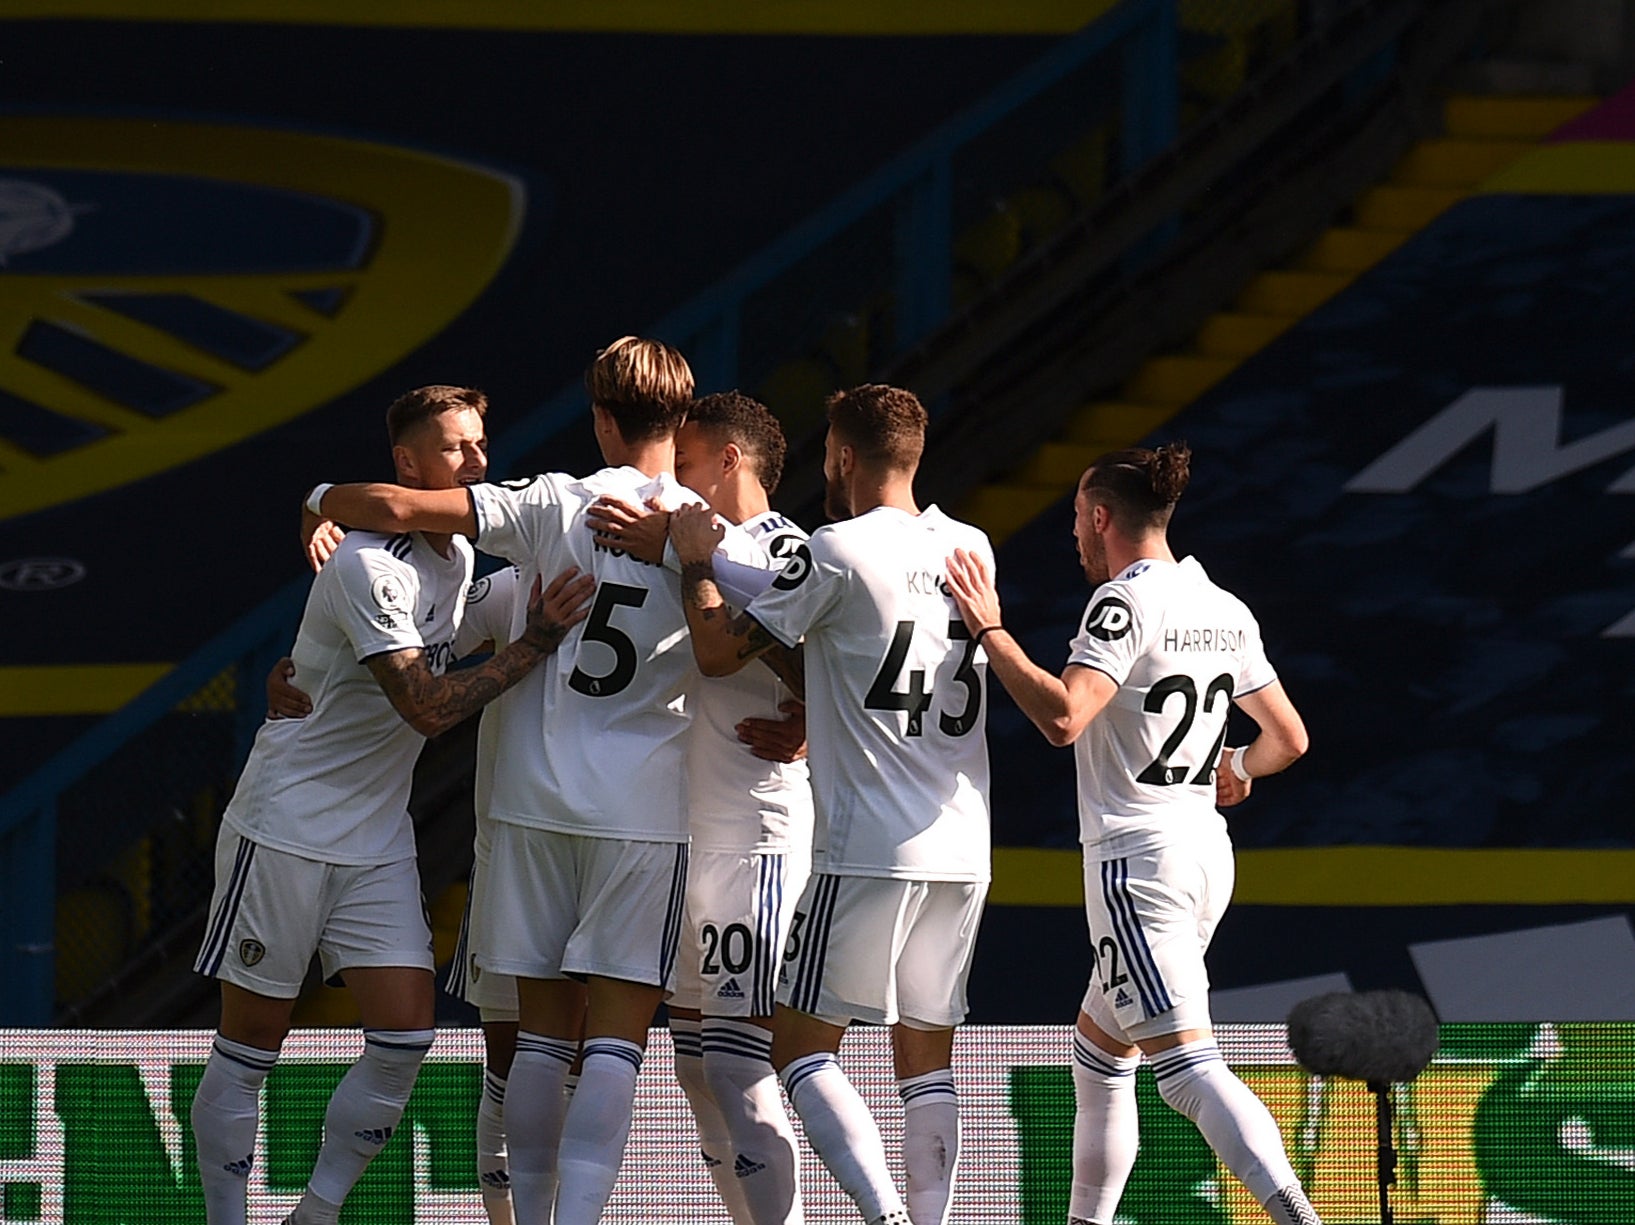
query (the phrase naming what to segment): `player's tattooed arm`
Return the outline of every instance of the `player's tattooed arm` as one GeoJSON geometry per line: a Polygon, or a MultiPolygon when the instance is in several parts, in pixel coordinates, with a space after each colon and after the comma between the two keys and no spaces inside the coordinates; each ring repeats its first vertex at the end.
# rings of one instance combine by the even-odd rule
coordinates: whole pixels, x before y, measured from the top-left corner
{"type": "Polygon", "coordinates": [[[417,732],[429,737],[450,729],[515,684],[547,655],[555,651],[569,630],[588,615],[590,598],[595,588],[594,578],[569,567],[542,590],[536,578],[524,631],[515,641],[478,666],[439,676],[433,673],[421,648],[411,648],[369,657],[366,664],[395,709],[417,732]]]}
{"type": "Polygon", "coordinates": [[[789,651],[749,615],[732,613],[715,582],[712,560],[682,560],[682,598],[697,664],[706,677],[734,674],[755,658],[761,658],[799,696],[804,696],[804,677],[798,653],[789,651]]]}

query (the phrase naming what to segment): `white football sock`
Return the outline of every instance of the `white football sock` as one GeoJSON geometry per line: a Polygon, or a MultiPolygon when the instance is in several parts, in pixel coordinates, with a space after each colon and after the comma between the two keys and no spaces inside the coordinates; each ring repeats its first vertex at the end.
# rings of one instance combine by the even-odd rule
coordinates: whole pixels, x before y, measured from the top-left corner
{"type": "Polygon", "coordinates": [[[1322,1225],[1320,1220],[1303,1190],[1297,1182],[1282,1189],[1262,1204],[1276,1225],[1322,1225]]]}
{"type": "Polygon", "coordinates": [[[421,1063],[435,1036],[433,1029],[405,1031],[365,1030],[364,1052],[333,1091],[326,1113],[323,1142],[309,1184],[309,1193],[322,1202],[313,1206],[320,1225],[327,1205],[340,1206],[364,1170],[394,1134],[412,1090],[421,1063]]]}
{"type": "Polygon", "coordinates": [[[1110,1225],[1137,1155],[1139,1134],[1135,1078],[1141,1056],[1113,1056],[1088,1040],[1074,1028],[1072,1068],[1076,1104],[1073,1135],[1072,1179],[1068,1211],[1070,1222],[1084,1222],[1088,1225],[1110,1225]]]}
{"type": "Polygon", "coordinates": [[[253,1048],[217,1035],[192,1104],[191,1117],[208,1225],[244,1225],[246,1218],[246,1184],[253,1160],[259,1116],[258,1101],[260,1088],[276,1061],[278,1052],[253,1048]]]}
{"type": "Polygon", "coordinates": [[[483,1089],[476,1118],[475,1135],[478,1178],[485,1209],[491,1225],[514,1225],[514,1217],[511,1209],[504,1114],[507,1080],[491,1070],[485,1070],[483,1089]]]}
{"type": "Polygon", "coordinates": [[[908,1213],[893,1183],[880,1133],[862,1098],[844,1075],[834,1054],[819,1052],[791,1061],[779,1074],[789,1098],[802,1121],[806,1137],[837,1181],[859,1208],[866,1222],[880,1221],[909,1223],[908,1213]]]}
{"type": "Polygon", "coordinates": [[[506,1087],[505,1118],[513,1214],[521,1225],[549,1225],[557,1183],[557,1159],[566,1106],[564,1087],[571,1066],[578,1053],[578,1043],[523,1031],[518,1033],[516,1052],[506,1087]]]}
{"type": "Polygon", "coordinates": [[[673,1043],[675,1075],[686,1097],[694,1117],[704,1164],[735,1225],[753,1225],[734,1170],[733,1147],[725,1120],[706,1079],[702,1048],[701,1027],[699,1021],[671,1016],[669,1023],[673,1043]]]}
{"type": "Polygon", "coordinates": [[[913,1225],[944,1225],[948,1214],[958,1159],[960,1142],[958,1096],[951,1068],[899,1080],[898,1088],[904,1109],[903,1157],[907,1184],[906,1204],[913,1225]]]}
{"type": "Polygon", "coordinates": [[[558,1186],[555,1225],[597,1225],[616,1180],[630,1129],[636,1083],[643,1060],[643,1048],[628,1040],[603,1036],[584,1041],[579,1086],[568,1109],[558,1156],[558,1186]]]}
{"type": "Polygon", "coordinates": [[[1243,1183],[1259,1203],[1266,1205],[1291,1188],[1299,1192],[1298,1180],[1284,1150],[1280,1130],[1264,1104],[1225,1064],[1212,1037],[1181,1045],[1150,1057],[1159,1091],[1166,1102],[1193,1121],[1223,1164],[1243,1183]]]}
{"type": "Polygon", "coordinates": [[[787,1114],[770,1059],[771,1032],[751,1022],[708,1017],[703,1020],[703,1071],[722,1116],[733,1146],[733,1174],[754,1225],[801,1225],[803,1215],[799,1192],[799,1159],[795,1134],[787,1114]]]}

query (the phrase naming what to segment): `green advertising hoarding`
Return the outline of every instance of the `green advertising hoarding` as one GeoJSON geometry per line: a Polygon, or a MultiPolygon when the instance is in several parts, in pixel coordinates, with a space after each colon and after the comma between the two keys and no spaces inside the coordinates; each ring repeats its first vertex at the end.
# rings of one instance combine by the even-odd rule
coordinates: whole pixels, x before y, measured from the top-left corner
{"type": "MultiPolygon", "coordinates": [[[[1628,1225],[1635,1220],[1635,1024],[1444,1026],[1442,1052],[1416,1083],[1396,1089],[1398,1180],[1391,1202],[1401,1225],[1628,1225]]],[[[188,1112],[212,1035],[207,1032],[0,1031],[0,1222],[51,1225],[204,1225],[188,1112]]],[[[1066,1215],[1073,1110],[1067,1027],[973,1027],[961,1032],[956,1050],[963,1128],[960,1182],[951,1221],[974,1225],[1060,1225],[1066,1215]]],[[[482,1079],[480,1034],[444,1029],[426,1063],[397,1134],[356,1187],[341,1220],[359,1225],[481,1225],[471,1133],[482,1079]]],[[[1267,1103],[1283,1127],[1286,1144],[1327,1225],[1377,1221],[1374,1099],[1359,1083],[1316,1081],[1295,1065],[1278,1026],[1223,1026],[1218,1037],[1228,1060],[1267,1103]]],[[[250,1184],[250,1225],[277,1225],[295,1204],[315,1158],[327,1096],[361,1046],[358,1031],[324,1030],[293,1034],[264,1091],[262,1128],[250,1184]]],[[[726,1222],[695,1149],[686,1103],[673,1081],[668,1038],[655,1030],[642,1078],[630,1148],[605,1220],[612,1222],[726,1222]]],[[[1142,1149],[1118,1218],[1127,1225],[1259,1225],[1265,1214],[1218,1164],[1194,1127],[1161,1103],[1145,1071],[1140,1078],[1142,1149]]],[[[882,1123],[894,1162],[901,1112],[882,1033],[862,1029],[848,1039],[844,1061],[882,1123]]],[[[808,1152],[803,1184],[809,1221],[849,1220],[855,1212],[808,1152]]]]}

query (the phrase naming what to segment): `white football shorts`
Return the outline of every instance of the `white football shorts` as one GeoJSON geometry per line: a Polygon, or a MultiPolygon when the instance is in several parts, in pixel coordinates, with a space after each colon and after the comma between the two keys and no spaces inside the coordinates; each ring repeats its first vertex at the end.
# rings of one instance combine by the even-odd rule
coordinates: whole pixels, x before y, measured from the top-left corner
{"type": "Polygon", "coordinates": [[[672,977],[683,916],[688,850],[686,843],[636,841],[569,834],[495,822],[489,868],[483,887],[474,892],[472,934],[480,970],[536,979],[600,976],[668,988],[672,977]]]}
{"type": "Polygon", "coordinates": [[[318,952],[325,979],[353,967],[402,967],[434,969],[432,942],[415,859],[380,865],[339,865],[308,859],[252,842],[224,826],[218,836],[215,860],[215,884],[204,941],[194,967],[197,971],[265,996],[290,999],[298,995],[314,952],[318,952]]]}
{"type": "Polygon", "coordinates": [[[1232,893],[1235,871],[1231,841],[1224,836],[1113,859],[1085,858],[1085,901],[1092,956],[1090,980],[1082,1007],[1086,1015],[1112,1037],[1132,1042],[1189,1029],[1209,1027],[1208,978],[1203,958],[1232,893]]]}
{"type": "Polygon", "coordinates": [[[773,1010],[778,972],[793,912],[810,869],[810,852],[733,852],[694,849],[689,856],[685,918],[673,992],[668,1002],[673,1007],[696,1010],[713,1017],[771,1017],[773,1010]]]}
{"type": "Polygon", "coordinates": [[[986,883],[844,876],[813,872],[795,912],[781,973],[778,1003],[834,1024],[856,1021],[935,1029],[960,1025],[967,1013],[967,983],[987,890],[986,883]]]}
{"type": "Polygon", "coordinates": [[[490,849],[490,840],[479,835],[458,940],[447,970],[444,986],[446,992],[478,1009],[483,1021],[516,1021],[520,1014],[515,976],[485,971],[480,967],[471,938],[472,914],[479,891],[490,887],[487,878],[490,849]]]}

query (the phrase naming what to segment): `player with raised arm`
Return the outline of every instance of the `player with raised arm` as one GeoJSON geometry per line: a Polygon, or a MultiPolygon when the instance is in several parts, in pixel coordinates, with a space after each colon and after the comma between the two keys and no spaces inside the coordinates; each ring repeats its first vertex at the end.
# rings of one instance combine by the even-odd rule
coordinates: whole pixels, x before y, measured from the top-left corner
{"type": "MultiPolygon", "coordinates": [[[[350,1188],[393,1132],[433,1035],[432,958],[407,807],[413,765],[425,737],[453,726],[531,671],[584,615],[590,580],[563,572],[529,607],[525,627],[510,647],[477,669],[444,675],[471,574],[471,548],[445,535],[351,533],[313,582],[293,650],[294,682],[313,700],[310,718],[264,723],[223,819],[216,855],[216,889],[196,970],[221,980],[222,1020],[191,1111],[209,1225],[241,1225],[257,1126],[259,1088],[278,1056],[311,955],[319,953],[326,976],[343,972],[365,1026],[365,1050],[330,1098],[322,1147],[306,1193],[290,1220],[298,1225],[332,1225],[350,1188]]],[[[425,489],[453,489],[480,474],[486,443],[481,392],[435,385],[400,396],[387,413],[398,478],[425,489]]]]}
{"type": "Polygon", "coordinates": [[[957,551],[948,562],[949,583],[969,630],[983,641],[992,671],[1052,745],[1075,746],[1092,971],[1072,1043],[1076,1097],[1070,1225],[1110,1225],[1136,1155],[1138,1142],[1135,1073],[1143,1053],[1151,1060],[1161,1097],[1195,1124],[1218,1156],[1280,1225],[1317,1225],[1318,1220],[1285,1153],[1278,1126],[1259,1098],[1227,1068],[1213,1041],[1204,953],[1232,892],[1233,850],[1217,803],[1235,804],[1248,793],[1249,779],[1283,770],[1307,750],[1307,732],[1265,655],[1257,622],[1242,601],[1212,583],[1192,557],[1177,562],[1167,541],[1167,525],[1190,476],[1190,453],[1183,443],[1105,454],[1082,475],[1075,501],[1075,536],[1081,563],[1094,591],[1060,677],[1035,666],[1002,624],[991,559],[957,551]],[[1261,733],[1244,749],[1224,749],[1229,707],[1235,703],[1257,723],[1261,733]]]}
{"type": "Polygon", "coordinates": [[[927,414],[911,392],[869,384],[831,397],[825,450],[826,512],[838,522],[817,530],[743,614],[732,616],[712,578],[711,549],[721,530],[700,512],[680,509],[671,518],[695,654],[705,675],[728,675],[762,654],[782,658],[792,677],[803,670],[816,813],[813,873],[795,914],[774,1021],[773,1059],[810,1142],[871,1225],[937,1225],[947,1218],[959,1148],[958,1101],[952,1070],[953,1034],[966,1012],[966,983],[990,873],[983,663],[945,588],[943,559],[955,548],[988,558],[992,549],[981,531],[914,502],[912,483],[924,442],[927,414]],[[854,1020],[890,1025],[905,1127],[906,1206],[892,1180],[878,1126],[836,1060],[846,1029],[854,1020]]]}
{"type": "MultiPolygon", "coordinates": [[[[804,720],[779,717],[796,708],[789,689],[767,668],[755,667],[695,686],[687,699],[694,715],[688,750],[688,801],[691,838],[685,922],[674,992],[667,1001],[677,1074],[694,1114],[706,1164],[737,1225],[797,1225],[801,1220],[798,1149],[771,1063],[771,1026],[777,975],[792,913],[811,866],[812,800],[807,762],[793,759],[804,738],[804,720]]],[[[676,475],[722,518],[739,526],[763,549],[769,570],[806,540],[806,534],[768,505],[781,476],[786,444],[778,419],[760,403],[736,391],[696,400],[677,436],[676,475]]],[[[591,515],[609,543],[657,557],[664,551],[666,517],[614,502],[592,508],[591,515]]]]}
{"type": "Polygon", "coordinates": [[[593,1225],[611,1193],[628,1136],[635,1086],[651,1021],[672,974],[684,898],[688,835],[682,777],[688,721],[683,698],[695,679],[676,583],[663,570],[596,541],[584,510],[605,494],[635,505],[693,500],[673,478],[674,434],[691,400],[692,374],[678,351],[656,341],[625,337],[602,350],[585,375],[596,436],[609,466],[583,479],[560,474],[436,494],[381,485],[318,487],[312,508],[347,523],[460,532],[520,567],[523,583],[570,562],[595,575],[596,591],[589,618],[501,710],[491,809],[495,822],[490,875],[471,920],[479,967],[518,976],[521,1033],[505,1100],[513,1202],[520,1225],[543,1225],[554,1217],[556,1225],[593,1225]],[[564,1115],[562,1086],[583,1033],[580,1085],[564,1115]],[[588,985],[588,1010],[580,1006],[579,981],[588,985]]]}

